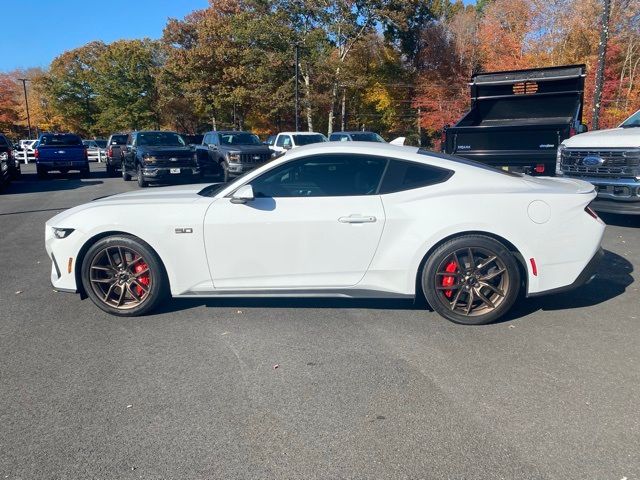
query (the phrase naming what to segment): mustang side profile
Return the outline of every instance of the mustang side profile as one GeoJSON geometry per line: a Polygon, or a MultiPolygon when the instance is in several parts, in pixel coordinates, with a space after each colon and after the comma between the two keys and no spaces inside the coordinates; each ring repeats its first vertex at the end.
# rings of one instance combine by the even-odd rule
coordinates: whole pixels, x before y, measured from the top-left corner
{"type": "Polygon", "coordinates": [[[100,309],[115,315],[132,316],[148,313],[169,297],[262,297],[266,296],[325,297],[413,297],[424,294],[429,305],[444,318],[463,324],[482,324],[495,321],[509,310],[520,295],[534,296],[574,288],[589,280],[602,253],[600,243],[606,226],[588,206],[596,195],[593,185],[576,179],[532,177],[500,171],[475,162],[411,147],[361,142],[336,142],[303,146],[226,184],[186,185],[131,192],[107,197],[67,210],[46,223],[46,249],[52,261],[51,279],[54,289],[87,295],[100,309]]]}

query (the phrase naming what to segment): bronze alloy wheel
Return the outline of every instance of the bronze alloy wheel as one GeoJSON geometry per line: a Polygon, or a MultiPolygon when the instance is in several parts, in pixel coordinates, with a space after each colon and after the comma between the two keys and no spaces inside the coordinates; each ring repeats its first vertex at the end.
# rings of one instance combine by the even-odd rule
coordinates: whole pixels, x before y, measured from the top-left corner
{"type": "Polygon", "coordinates": [[[122,245],[110,245],[98,251],[91,260],[89,281],[92,289],[96,296],[106,305],[121,310],[131,309],[139,306],[148,299],[153,280],[149,266],[143,255],[131,247],[122,245]]]}
{"type": "Polygon", "coordinates": [[[450,320],[457,323],[478,325],[492,322],[504,315],[511,307],[516,300],[521,288],[520,271],[514,255],[500,242],[493,238],[477,234],[468,234],[449,240],[438,246],[428,258],[422,271],[422,282],[423,292],[429,304],[437,313],[450,320]]]}

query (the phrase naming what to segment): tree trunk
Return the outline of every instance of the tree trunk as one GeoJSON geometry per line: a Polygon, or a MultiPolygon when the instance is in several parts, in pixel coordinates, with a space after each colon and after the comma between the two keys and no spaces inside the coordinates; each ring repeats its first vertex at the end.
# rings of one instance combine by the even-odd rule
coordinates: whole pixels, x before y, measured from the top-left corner
{"type": "Polygon", "coordinates": [[[333,84],[331,95],[331,99],[329,112],[328,119],[328,137],[333,133],[334,112],[337,99],[338,91],[338,81],[340,73],[340,65],[336,69],[335,78],[333,84]]]}
{"type": "Polygon", "coordinates": [[[602,22],[599,45],[598,56],[598,64],[596,73],[594,97],[593,108],[592,129],[597,130],[599,126],[599,117],[600,113],[603,87],[607,44],[609,33],[610,0],[604,0],[603,5],[602,22]]]}
{"type": "Polygon", "coordinates": [[[310,73],[308,70],[305,74],[303,70],[302,76],[304,84],[305,104],[306,115],[308,127],[308,131],[313,132],[312,104],[311,98],[310,79],[310,73]]]}
{"type": "Polygon", "coordinates": [[[346,129],[346,89],[347,88],[343,87],[341,104],[341,131],[345,131],[346,129]]]}

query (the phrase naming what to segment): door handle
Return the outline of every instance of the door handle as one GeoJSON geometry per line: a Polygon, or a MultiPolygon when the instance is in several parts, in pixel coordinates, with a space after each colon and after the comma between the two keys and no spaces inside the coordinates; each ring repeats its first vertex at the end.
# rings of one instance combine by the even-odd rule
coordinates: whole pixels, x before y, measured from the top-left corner
{"type": "Polygon", "coordinates": [[[353,214],[348,216],[339,217],[338,221],[342,223],[350,223],[354,224],[363,223],[372,223],[376,221],[376,216],[364,216],[356,214],[353,214]]]}

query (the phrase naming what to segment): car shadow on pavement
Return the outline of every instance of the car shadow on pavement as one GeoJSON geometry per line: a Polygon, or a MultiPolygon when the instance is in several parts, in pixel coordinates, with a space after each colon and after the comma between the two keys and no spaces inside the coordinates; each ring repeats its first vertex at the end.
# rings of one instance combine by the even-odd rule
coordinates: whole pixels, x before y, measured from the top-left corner
{"type": "Polygon", "coordinates": [[[4,190],[3,195],[5,195],[59,191],[64,190],[72,190],[102,184],[105,183],[101,180],[81,179],[79,174],[75,173],[63,174],[49,174],[47,178],[43,179],[39,179],[36,174],[27,173],[23,173],[19,179],[15,180],[4,190]]]}
{"type": "Polygon", "coordinates": [[[604,256],[592,281],[585,285],[576,289],[565,292],[543,296],[523,299],[517,303],[509,313],[498,322],[505,322],[518,319],[540,310],[547,311],[556,311],[587,307],[603,303],[623,294],[634,281],[632,276],[633,266],[627,259],[606,249],[604,256]]]}
{"type": "MultiPolygon", "coordinates": [[[[595,278],[590,283],[577,289],[562,293],[534,298],[521,298],[509,313],[497,323],[516,320],[540,310],[548,311],[563,310],[593,306],[607,301],[624,293],[627,287],[633,283],[632,264],[624,258],[610,251],[606,251],[595,278]]],[[[172,299],[159,308],[158,313],[170,313],[200,306],[223,308],[311,308],[401,310],[432,310],[420,294],[416,299],[359,299],[337,298],[204,298],[172,299]]]]}

